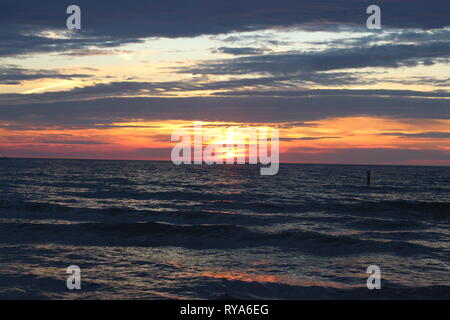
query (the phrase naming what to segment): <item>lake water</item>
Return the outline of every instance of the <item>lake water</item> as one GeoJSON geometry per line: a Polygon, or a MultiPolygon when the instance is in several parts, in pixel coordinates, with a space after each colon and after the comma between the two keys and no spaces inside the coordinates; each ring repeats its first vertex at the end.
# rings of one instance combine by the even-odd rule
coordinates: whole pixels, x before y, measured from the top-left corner
{"type": "Polygon", "coordinates": [[[257,165],[189,165],[175,166],[171,162],[7,159],[0,162],[0,298],[63,299],[210,299],[233,298],[243,299],[412,298],[450,298],[450,167],[312,165],[282,164],[276,176],[261,176],[257,165]],[[82,290],[68,290],[66,286],[66,267],[76,265],[81,268],[82,290]],[[367,290],[367,268],[372,264],[381,268],[381,290],[367,290]],[[366,187],[366,172],[369,168],[372,173],[372,186],[366,187]]]}

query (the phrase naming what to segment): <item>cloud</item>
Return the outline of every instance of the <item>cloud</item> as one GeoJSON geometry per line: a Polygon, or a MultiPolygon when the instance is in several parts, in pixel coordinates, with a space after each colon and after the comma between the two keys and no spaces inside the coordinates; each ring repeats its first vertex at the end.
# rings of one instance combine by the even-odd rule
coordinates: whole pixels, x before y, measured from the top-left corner
{"type": "Polygon", "coordinates": [[[394,44],[376,45],[368,47],[359,47],[339,49],[330,49],[321,51],[277,53],[206,62],[201,63],[193,67],[181,68],[179,72],[208,75],[270,74],[275,75],[284,75],[354,68],[380,67],[387,68],[397,68],[403,66],[415,66],[419,64],[431,65],[439,61],[446,62],[450,56],[450,41],[446,42],[436,42],[424,45],[402,44],[394,44]]]}
{"type": "MultiPolygon", "coordinates": [[[[82,31],[68,38],[57,35],[47,36],[43,32],[65,30],[66,8],[71,3],[46,0],[36,1],[14,0],[3,0],[0,12],[0,56],[9,56],[37,52],[56,52],[93,47],[114,47],[127,43],[134,43],[150,37],[192,37],[202,35],[215,35],[238,31],[238,32],[285,27],[297,27],[309,30],[339,30],[340,26],[349,26],[364,28],[367,17],[366,8],[373,3],[368,0],[322,0],[320,6],[309,0],[232,0],[224,1],[192,0],[188,2],[183,0],[147,1],[77,0],[82,12],[82,31]]],[[[433,29],[449,25],[450,3],[446,0],[435,0],[431,1],[411,0],[407,2],[399,0],[382,1],[378,3],[382,9],[382,27],[433,29]]]]}
{"type": "Polygon", "coordinates": [[[391,132],[385,132],[387,133],[382,133],[382,135],[394,136],[402,138],[415,138],[434,139],[450,139],[450,132],[431,132],[411,133],[391,132]]]}
{"type": "Polygon", "coordinates": [[[19,84],[24,81],[28,81],[42,79],[64,79],[83,78],[87,78],[92,76],[88,74],[65,74],[58,70],[36,70],[26,69],[20,68],[16,66],[7,66],[5,67],[0,67],[0,84],[13,85],[19,84]]]}
{"type": "Polygon", "coordinates": [[[256,55],[264,53],[266,50],[261,48],[245,47],[221,47],[214,50],[212,51],[215,53],[221,53],[233,55],[239,56],[237,55],[256,55]]]}
{"type": "MultiPolygon", "coordinates": [[[[75,136],[71,134],[65,134],[37,133],[29,134],[27,133],[25,134],[8,136],[8,135],[3,136],[1,140],[9,144],[20,145],[31,145],[38,144],[51,145],[55,144],[60,145],[106,145],[110,143],[102,141],[91,139],[85,139],[75,136]]],[[[13,130],[13,128],[7,128],[13,130]]]]}
{"type": "Polygon", "coordinates": [[[127,39],[115,38],[111,36],[104,37],[88,36],[90,35],[78,36],[75,34],[71,34],[66,38],[54,38],[36,33],[41,29],[34,30],[22,29],[22,26],[8,26],[0,21],[0,40],[2,44],[0,48],[0,57],[15,56],[28,54],[41,53],[68,52],[67,55],[85,54],[91,50],[92,55],[98,55],[99,51],[90,49],[91,47],[104,48],[118,47],[124,44],[144,42],[140,39],[127,39]]]}
{"type": "Polygon", "coordinates": [[[431,149],[424,150],[393,148],[371,148],[345,149],[327,149],[305,148],[299,147],[293,148],[281,155],[281,161],[290,162],[299,161],[309,163],[307,162],[355,164],[398,164],[434,162],[441,163],[445,165],[450,165],[450,151],[431,149]]]}
{"type": "Polygon", "coordinates": [[[283,123],[293,121],[303,122],[335,117],[356,116],[375,116],[414,119],[450,119],[449,99],[435,98],[431,99],[419,97],[387,96],[371,96],[319,95],[317,96],[285,97],[212,97],[178,98],[107,98],[92,100],[69,101],[48,103],[26,103],[18,105],[0,106],[2,122],[17,126],[95,127],[98,123],[106,125],[124,121],[128,122],[175,119],[192,121],[197,120],[254,123],[283,123]]]}
{"type": "Polygon", "coordinates": [[[450,28],[444,28],[442,29],[434,29],[425,31],[420,29],[384,29],[377,33],[368,34],[366,33],[362,36],[357,34],[353,37],[318,41],[309,41],[306,43],[313,45],[325,45],[330,48],[347,47],[368,47],[388,42],[398,44],[407,44],[420,45],[429,44],[437,42],[448,42],[450,38],[450,28]]]}
{"type": "MultiPolygon", "coordinates": [[[[54,144],[75,145],[104,145],[109,143],[99,141],[85,140],[60,140],[40,139],[36,139],[32,141],[28,141],[27,143],[31,143],[36,144],[36,143],[49,145],[54,144]]],[[[14,142],[17,143],[17,142],[18,141],[14,142]]]]}
{"type": "Polygon", "coordinates": [[[106,144],[108,143],[99,141],[83,140],[54,140],[42,139],[38,141],[33,141],[33,143],[48,144],[57,144],[76,145],[102,145],[106,144]]]}
{"type": "Polygon", "coordinates": [[[441,90],[429,91],[399,90],[371,89],[312,89],[306,90],[276,90],[261,91],[255,90],[247,90],[224,92],[213,94],[217,96],[257,96],[262,97],[266,96],[281,97],[295,97],[318,96],[390,96],[413,97],[445,98],[450,98],[450,92],[441,90]]]}
{"type": "MultiPolygon", "coordinates": [[[[228,94],[222,90],[256,88],[263,90],[274,89],[280,90],[285,89],[295,89],[301,86],[305,87],[312,84],[329,85],[342,85],[358,83],[370,83],[370,80],[364,80],[362,76],[365,73],[340,73],[325,74],[319,73],[302,75],[297,77],[289,76],[246,78],[218,81],[212,81],[206,82],[202,79],[193,79],[189,81],[143,82],[141,81],[119,81],[107,83],[98,83],[93,85],[82,87],[77,87],[67,91],[53,92],[48,92],[37,94],[0,94],[0,105],[7,105],[34,102],[39,103],[85,99],[95,99],[109,97],[148,95],[167,96],[194,91],[221,91],[224,95],[228,94]]],[[[234,94],[241,95],[247,93],[242,91],[235,91],[234,94]]],[[[280,91],[281,96],[286,93],[280,91]]],[[[301,91],[296,95],[302,95],[301,91]]]]}
{"type": "Polygon", "coordinates": [[[81,57],[86,56],[94,56],[111,55],[130,54],[134,53],[134,52],[127,50],[115,50],[95,49],[81,49],[77,50],[69,51],[61,53],[62,55],[69,56],[81,57]]]}
{"type": "Polygon", "coordinates": [[[319,137],[310,137],[292,138],[279,138],[280,141],[304,141],[315,140],[332,139],[338,139],[341,137],[331,136],[321,136],[319,137]]]}

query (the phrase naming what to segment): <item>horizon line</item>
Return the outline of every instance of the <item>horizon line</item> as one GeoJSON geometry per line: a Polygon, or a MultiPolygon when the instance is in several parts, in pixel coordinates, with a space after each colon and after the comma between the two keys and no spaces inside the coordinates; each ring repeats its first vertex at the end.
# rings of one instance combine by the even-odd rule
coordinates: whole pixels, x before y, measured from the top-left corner
{"type": "MultiPolygon", "coordinates": [[[[443,167],[448,168],[450,165],[416,164],[388,164],[379,163],[375,164],[365,163],[332,163],[310,162],[279,162],[280,165],[329,165],[358,166],[393,166],[416,167],[443,167]]],[[[113,159],[91,158],[77,158],[39,157],[23,157],[5,156],[1,156],[0,160],[14,159],[29,160],[77,160],[100,161],[129,161],[164,162],[168,162],[172,163],[172,160],[152,159],[113,159]]],[[[248,165],[248,163],[242,164],[232,163],[234,164],[225,164],[228,165],[248,165]]],[[[193,163],[189,165],[201,165],[193,163]]],[[[260,163],[252,165],[261,165],[260,163]]],[[[223,165],[221,164],[214,164],[217,165],[223,165]]]]}

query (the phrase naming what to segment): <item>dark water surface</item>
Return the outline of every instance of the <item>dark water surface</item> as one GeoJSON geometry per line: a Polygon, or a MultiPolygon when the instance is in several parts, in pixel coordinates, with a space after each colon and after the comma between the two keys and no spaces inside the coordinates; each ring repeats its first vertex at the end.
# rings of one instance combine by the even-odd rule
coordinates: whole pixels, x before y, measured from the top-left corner
{"type": "Polygon", "coordinates": [[[193,298],[197,299],[238,298],[288,299],[331,298],[450,298],[450,167],[355,166],[333,165],[282,165],[277,176],[259,176],[259,167],[246,165],[198,166],[175,166],[169,162],[9,159],[0,161],[0,298],[102,298],[137,299],[193,298]],[[82,269],[82,291],[69,291],[66,286],[66,267],[77,264],[82,269]],[[379,265],[382,275],[382,290],[368,290],[366,286],[368,265],[379,265]],[[372,170],[372,187],[365,187],[366,169],[372,170]]]}

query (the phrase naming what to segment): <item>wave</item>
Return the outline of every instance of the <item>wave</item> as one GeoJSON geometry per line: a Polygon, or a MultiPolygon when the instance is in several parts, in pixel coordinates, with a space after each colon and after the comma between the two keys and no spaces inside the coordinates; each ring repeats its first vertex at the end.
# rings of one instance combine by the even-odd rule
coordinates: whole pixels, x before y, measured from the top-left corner
{"type": "Polygon", "coordinates": [[[382,216],[391,215],[392,217],[407,216],[419,218],[446,219],[450,218],[450,202],[440,201],[396,200],[361,200],[306,198],[294,199],[280,196],[274,197],[248,193],[231,194],[210,192],[180,191],[141,192],[122,191],[124,192],[105,192],[85,193],[77,192],[73,193],[67,192],[60,196],[61,201],[73,202],[73,205],[67,204],[63,205],[52,203],[45,199],[28,200],[20,198],[0,200],[0,209],[4,208],[35,212],[43,212],[72,210],[78,206],[82,209],[96,211],[102,211],[113,214],[119,214],[136,211],[133,205],[139,202],[143,207],[148,206],[149,211],[158,204],[152,206],[152,200],[166,201],[168,206],[180,210],[188,211],[194,208],[198,211],[205,210],[227,210],[244,211],[258,213],[288,213],[323,212],[333,214],[344,214],[382,216]],[[91,208],[85,205],[89,202],[98,205],[105,205],[103,200],[118,203],[118,199],[130,200],[130,207],[91,208]]]}
{"type": "Polygon", "coordinates": [[[343,288],[338,288],[310,285],[291,285],[279,283],[270,283],[248,282],[236,280],[223,280],[221,283],[222,289],[222,293],[212,293],[210,297],[219,300],[244,300],[279,299],[293,300],[304,299],[361,299],[365,300],[374,299],[388,300],[405,299],[417,300],[440,299],[450,299],[450,286],[441,285],[427,286],[413,286],[415,287],[402,286],[394,282],[383,280],[382,290],[367,290],[366,287],[343,288]]]}
{"type": "Polygon", "coordinates": [[[402,216],[408,216],[420,218],[443,219],[450,219],[450,202],[415,201],[413,200],[385,200],[383,201],[372,201],[360,202],[353,204],[344,206],[344,208],[348,207],[348,210],[353,213],[355,212],[364,214],[385,215],[392,215],[393,217],[402,216]]]}
{"type": "Polygon", "coordinates": [[[9,222],[0,224],[1,233],[0,238],[3,243],[57,243],[75,245],[106,246],[178,246],[194,249],[217,248],[226,249],[256,247],[266,247],[279,248],[285,250],[296,250],[317,255],[325,256],[388,252],[398,255],[432,255],[441,251],[437,248],[432,248],[417,244],[397,240],[383,241],[364,239],[340,235],[333,235],[316,232],[298,230],[275,232],[266,232],[256,231],[246,227],[233,225],[181,225],[157,222],[111,223],[74,223],[70,224],[9,222]]]}

